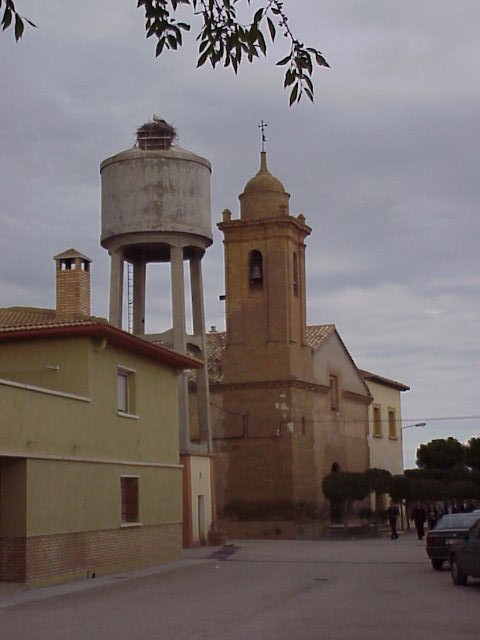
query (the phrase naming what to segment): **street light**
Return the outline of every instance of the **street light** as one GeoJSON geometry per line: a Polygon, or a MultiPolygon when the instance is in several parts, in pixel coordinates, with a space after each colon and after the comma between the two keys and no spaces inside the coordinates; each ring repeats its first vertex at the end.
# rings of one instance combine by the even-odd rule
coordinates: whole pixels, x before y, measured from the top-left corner
{"type": "MultiPolygon", "coordinates": [[[[426,427],[426,421],[414,423],[412,424],[406,425],[400,428],[401,433],[402,459],[403,457],[403,430],[410,428],[422,427],[426,427]]],[[[403,526],[404,514],[405,516],[408,530],[410,529],[410,524],[408,518],[406,514],[406,504],[401,503],[401,527],[403,531],[404,525],[403,526]],[[405,515],[404,513],[404,507],[405,509],[405,515]]]]}
{"type": "Polygon", "coordinates": [[[419,422],[412,424],[401,427],[401,431],[403,431],[405,429],[416,427],[422,427],[426,426],[426,422],[419,422]]]}

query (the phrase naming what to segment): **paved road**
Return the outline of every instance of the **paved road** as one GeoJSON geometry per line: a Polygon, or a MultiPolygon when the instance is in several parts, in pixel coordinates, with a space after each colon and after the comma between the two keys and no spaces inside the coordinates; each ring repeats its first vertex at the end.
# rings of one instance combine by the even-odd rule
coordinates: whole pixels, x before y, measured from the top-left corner
{"type": "Polygon", "coordinates": [[[146,571],[107,577],[49,589],[0,591],[0,636],[1,640],[252,640],[421,640],[463,640],[480,637],[480,580],[464,588],[453,586],[448,571],[434,572],[426,559],[424,547],[413,535],[405,534],[396,542],[388,539],[345,541],[237,541],[222,554],[207,548],[186,551],[182,562],[146,571]]]}

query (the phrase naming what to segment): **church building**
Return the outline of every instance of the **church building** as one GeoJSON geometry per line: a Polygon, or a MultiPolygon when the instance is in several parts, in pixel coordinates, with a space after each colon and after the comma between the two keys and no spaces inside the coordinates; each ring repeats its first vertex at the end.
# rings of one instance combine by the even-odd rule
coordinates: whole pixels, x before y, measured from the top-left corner
{"type": "Polygon", "coordinates": [[[262,151],[259,172],[248,181],[240,198],[240,217],[236,218],[226,209],[218,226],[224,236],[226,332],[212,331],[207,335],[213,444],[215,453],[217,510],[222,521],[228,517],[265,520],[275,517],[291,521],[303,513],[321,519],[328,518],[328,507],[321,488],[323,478],[333,467],[351,471],[363,471],[369,467],[368,431],[371,394],[334,325],[306,326],[305,242],[311,230],[302,214],[294,216],[289,213],[289,196],[282,184],[267,168],[266,152],[262,151]]]}

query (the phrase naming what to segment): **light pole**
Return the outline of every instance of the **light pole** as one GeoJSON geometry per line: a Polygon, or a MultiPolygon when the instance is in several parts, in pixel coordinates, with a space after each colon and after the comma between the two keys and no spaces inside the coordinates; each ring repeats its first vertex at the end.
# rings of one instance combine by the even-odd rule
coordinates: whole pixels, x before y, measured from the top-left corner
{"type": "MultiPolygon", "coordinates": [[[[427,423],[424,421],[419,422],[403,426],[400,429],[401,438],[402,456],[402,463],[403,461],[403,430],[411,428],[421,427],[419,428],[425,427],[427,423]]],[[[401,527],[403,531],[403,520],[405,515],[408,531],[410,527],[408,517],[406,512],[407,508],[407,505],[401,503],[401,527]],[[405,508],[405,513],[403,512],[405,508]]]]}

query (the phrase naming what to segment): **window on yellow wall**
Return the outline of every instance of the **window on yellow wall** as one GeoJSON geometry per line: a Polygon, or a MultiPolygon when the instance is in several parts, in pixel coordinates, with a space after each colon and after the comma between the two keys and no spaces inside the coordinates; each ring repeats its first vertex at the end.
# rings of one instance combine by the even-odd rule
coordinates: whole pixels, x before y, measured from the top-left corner
{"type": "Polygon", "coordinates": [[[121,516],[123,524],[130,523],[135,523],[139,521],[139,478],[135,476],[123,476],[121,479],[121,501],[122,509],[121,516]]]}
{"type": "Polygon", "coordinates": [[[379,405],[373,405],[373,435],[376,437],[382,437],[382,428],[381,413],[381,409],[379,405]]]}
{"type": "Polygon", "coordinates": [[[123,367],[117,367],[117,411],[121,414],[126,414],[131,415],[135,414],[135,371],[123,367]]]}
{"type": "Polygon", "coordinates": [[[389,434],[389,438],[397,438],[396,412],[394,408],[389,408],[388,411],[388,422],[389,434]]]}

